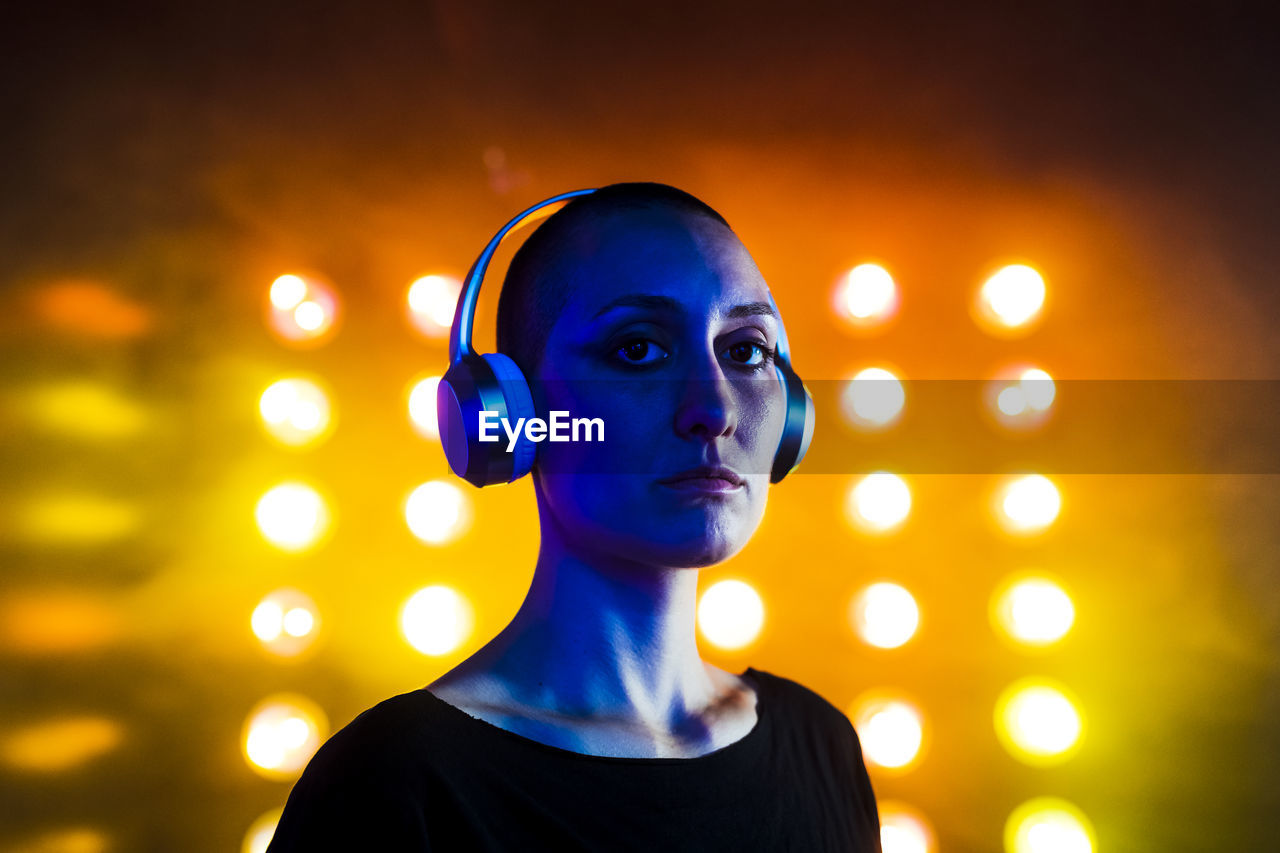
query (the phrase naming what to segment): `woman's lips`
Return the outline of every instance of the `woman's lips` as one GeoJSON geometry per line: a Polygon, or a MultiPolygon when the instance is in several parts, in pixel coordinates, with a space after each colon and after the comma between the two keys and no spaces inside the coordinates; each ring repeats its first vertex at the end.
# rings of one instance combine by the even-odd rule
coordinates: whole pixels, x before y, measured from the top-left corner
{"type": "Polygon", "coordinates": [[[661,484],[669,488],[685,491],[720,492],[730,492],[742,489],[742,485],[717,477],[689,477],[680,479],[665,481],[661,484]]]}

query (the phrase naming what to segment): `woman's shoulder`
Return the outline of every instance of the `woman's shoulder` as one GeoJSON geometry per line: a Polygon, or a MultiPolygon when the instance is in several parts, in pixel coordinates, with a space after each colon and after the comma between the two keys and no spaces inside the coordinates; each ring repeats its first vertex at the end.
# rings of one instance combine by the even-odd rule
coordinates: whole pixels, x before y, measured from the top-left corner
{"type": "Polygon", "coordinates": [[[788,724],[801,724],[852,735],[856,740],[856,734],[847,716],[819,692],[793,679],[766,671],[749,668],[743,675],[754,682],[772,714],[788,724]]]}
{"type": "Polygon", "coordinates": [[[400,766],[406,768],[420,765],[421,755],[439,752],[435,748],[440,742],[449,740],[449,716],[440,713],[439,702],[424,687],[383,700],[361,712],[331,736],[319,749],[307,770],[324,770],[340,765],[348,771],[354,768],[388,771],[400,766]]]}

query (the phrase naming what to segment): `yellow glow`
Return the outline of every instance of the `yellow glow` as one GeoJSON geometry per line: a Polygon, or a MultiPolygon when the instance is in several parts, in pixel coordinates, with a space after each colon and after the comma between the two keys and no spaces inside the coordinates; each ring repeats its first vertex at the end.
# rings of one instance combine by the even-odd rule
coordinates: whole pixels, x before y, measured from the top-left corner
{"type": "Polygon", "coordinates": [[[438,439],[439,435],[437,420],[436,398],[438,386],[442,376],[432,375],[418,381],[412,385],[408,398],[408,407],[412,424],[418,433],[427,439],[438,439]]]}
{"type": "Polygon", "coordinates": [[[316,638],[319,626],[318,609],[310,597],[298,590],[290,588],[284,588],[273,591],[263,598],[253,611],[251,618],[251,627],[254,634],[263,644],[266,649],[281,656],[291,656],[299,654],[312,644],[316,638]]]}
{"type": "Polygon", "coordinates": [[[427,275],[416,280],[409,287],[407,297],[410,318],[414,326],[420,331],[430,336],[437,337],[447,334],[450,330],[462,284],[457,279],[440,275],[427,275]]]}
{"type": "Polygon", "coordinates": [[[912,504],[910,490],[903,479],[889,472],[875,472],[862,478],[850,491],[846,506],[849,517],[857,526],[868,532],[881,533],[892,531],[902,524],[909,515],[912,504]]]}
{"type": "Polygon", "coordinates": [[[402,609],[400,618],[402,633],[413,648],[424,654],[435,656],[447,655],[458,649],[470,636],[473,625],[473,612],[468,600],[449,586],[433,585],[418,591],[408,600],[402,609]]]}
{"type": "Polygon", "coordinates": [[[919,810],[895,800],[880,800],[877,804],[880,818],[881,832],[881,842],[883,853],[937,853],[936,834],[931,824],[919,810]]]}
{"type": "Polygon", "coordinates": [[[263,814],[251,824],[243,840],[241,853],[265,853],[281,818],[283,809],[277,808],[263,814]]]}
{"type": "Polygon", "coordinates": [[[892,277],[883,267],[869,263],[856,266],[846,276],[842,290],[842,307],[853,321],[865,323],[881,321],[888,318],[896,308],[898,299],[897,287],[892,277]]]}
{"type": "Polygon", "coordinates": [[[1000,491],[998,516],[1005,529],[1012,533],[1027,534],[1041,531],[1055,521],[1061,509],[1061,498],[1057,487],[1047,478],[1041,475],[1026,475],[1009,481],[1000,491]]]}
{"type": "Polygon", "coordinates": [[[984,313],[1006,327],[1017,327],[1028,323],[1040,310],[1044,302],[1046,291],[1043,279],[1037,271],[1026,265],[1011,265],[1005,267],[989,278],[981,289],[980,298],[984,313]]]}
{"type": "Polygon", "coordinates": [[[279,277],[272,283],[270,290],[270,299],[272,304],[277,310],[288,311],[297,307],[307,296],[308,290],[305,280],[295,275],[287,274],[279,277]]]}
{"type": "Polygon", "coordinates": [[[262,776],[273,779],[288,779],[303,768],[327,735],[328,723],[323,711],[312,701],[296,694],[276,694],[265,699],[253,708],[247,717],[242,735],[243,754],[250,766],[262,776]]]}
{"type": "Polygon", "coordinates": [[[1022,373],[1019,381],[1028,405],[1036,411],[1044,411],[1052,405],[1056,392],[1056,387],[1051,377],[1046,371],[1036,368],[1029,368],[1022,373]]]}
{"type": "Polygon", "coordinates": [[[465,495],[452,483],[444,481],[429,481],[415,488],[407,499],[404,510],[407,523],[413,534],[423,541],[435,545],[445,544],[459,537],[468,527],[471,515],[470,505],[465,495]]]}
{"type": "Polygon", "coordinates": [[[323,499],[315,490],[301,483],[289,482],[272,488],[258,501],[255,513],[259,530],[268,541],[280,548],[291,551],[301,550],[314,544],[326,532],[329,521],[329,513],[323,499]]]}
{"type": "Polygon", "coordinates": [[[1027,764],[1045,766],[1060,763],[1075,753],[1081,742],[1083,723],[1076,705],[1062,686],[1046,679],[1028,678],[1019,681],[1003,691],[996,704],[995,719],[997,735],[1010,753],[1027,764]]]}
{"type": "Polygon", "coordinates": [[[1004,830],[1004,853],[1092,853],[1096,848],[1096,835],[1090,822],[1080,809],[1068,801],[1053,797],[1040,797],[1024,803],[1014,810],[1006,822],[1004,830]]]}
{"type": "Polygon", "coordinates": [[[35,590],[25,593],[15,593],[0,603],[0,644],[19,653],[32,654],[60,654],[80,652],[102,647],[118,638],[122,632],[124,621],[119,611],[106,602],[86,594],[60,590],[35,590]]]}
{"type": "Polygon", "coordinates": [[[136,532],[141,523],[141,513],[134,505],[93,495],[72,493],[54,493],[31,499],[18,513],[18,528],[28,539],[41,543],[77,545],[98,545],[124,538],[136,532]]]}
{"type": "Polygon", "coordinates": [[[1009,637],[1027,646],[1046,646],[1058,641],[1068,633],[1074,621],[1075,611],[1070,595],[1056,582],[1046,577],[1028,576],[1009,579],[993,595],[992,610],[994,624],[1009,637]]]}
{"type": "Polygon", "coordinates": [[[123,739],[123,728],[115,721],[104,717],[84,715],[63,717],[11,730],[0,735],[0,761],[12,769],[43,773],[66,772],[116,748],[123,739]]]}
{"type": "Polygon", "coordinates": [[[904,644],[914,636],[919,624],[919,611],[916,601],[908,590],[894,583],[880,582],[869,586],[854,598],[850,611],[851,622],[858,635],[867,643],[882,648],[895,648],[904,644]]]}
{"type": "Polygon", "coordinates": [[[697,607],[697,620],[700,631],[706,640],[719,648],[732,650],[746,647],[758,638],[763,627],[765,613],[762,598],[751,585],[739,580],[723,580],[709,586],[702,594],[697,607]]]}
{"type": "Polygon", "coordinates": [[[855,426],[866,429],[880,429],[891,425],[901,416],[905,401],[905,392],[901,381],[891,372],[885,368],[872,367],[860,371],[847,383],[841,397],[841,409],[846,418],[855,426]]]}
{"type": "Polygon", "coordinates": [[[295,377],[277,381],[264,390],[259,402],[259,408],[263,423],[268,433],[283,443],[292,446],[300,446],[313,442],[325,434],[330,425],[331,413],[328,396],[318,384],[305,378],[295,377]]]}
{"type": "Polygon", "coordinates": [[[916,764],[921,756],[924,739],[924,718],[917,706],[903,698],[881,693],[874,693],[857,701],[850,716],[861,741],[865,759],[882,768],[904,772],[916,764]]]}
{"type": "Polygon", "coordinates": [[[50,431],[82,439],[99,440],[117,440],[129,438],[141,432],[146,425],[147,417],[144,409],[121,395],[114,389],[97,382],[79,380],[64,382],[34,390],[26,396],[24,403],[34,422],[39,426],[50,431]]]}
{"type": "Polygon", "coordinates": [[[320,331],[327,321],[327,314],[324,308],[320,303],[308,300],[303,302],[296,307],[293,312],[294,321],[300,329],[313,333],[320,331]]]}
{"type": "Polygon", "coordinates": [[[6,853],[105,853],[110,847],[108,837],[101,831],[86,827],[72,827],[42,834],[28,842],[4,848],[6,853]]]}

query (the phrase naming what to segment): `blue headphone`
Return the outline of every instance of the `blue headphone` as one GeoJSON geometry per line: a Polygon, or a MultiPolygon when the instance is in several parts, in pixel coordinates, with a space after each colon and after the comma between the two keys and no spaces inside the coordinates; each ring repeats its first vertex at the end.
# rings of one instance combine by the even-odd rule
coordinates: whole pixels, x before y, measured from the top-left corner
{"type": "MultiPolygon", "coordinates": [[[[535,409],[528,382],[516,363],[501,353],[477,354],[470,344],[479,290],[488,264],[504,236],[532,214],[552,204],[596,192],[595,188],[565,192],[533,205],[509,221],[488,243],[468,272],[457,303],[449,340],[450,366],[437,387],[437,416],[440,440],[452,472],[478,487],[514,481],[531,471],[537,446],[521,432],[511,452],[507,452],[504,442],[479,442],[480,411],[491,411],[511,423],[535,417],[535,409]]],[[[781,325],[774,368],[787,396],[784,427],[771,471],[771,482],[778,483],[800,463],[809,447],[814,430],[815,412],[812,397],[789,363],[789,349],[785,332],[781,325]]]]}

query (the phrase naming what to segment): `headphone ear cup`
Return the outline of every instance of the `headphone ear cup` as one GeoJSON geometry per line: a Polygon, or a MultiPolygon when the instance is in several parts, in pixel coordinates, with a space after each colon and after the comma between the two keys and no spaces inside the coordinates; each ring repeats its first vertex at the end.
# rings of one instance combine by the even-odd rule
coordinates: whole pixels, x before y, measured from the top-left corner
{"type": "MultiPolygon", "coordinates": [[[[513,426],[518,423],[526,423],[537,415],[528,382],[519,366],[505,354],[492,353],[481,356],[490,367],[497,381],[506,410],[506,417],[513,426]]],[[[512,453],[512,470],[509,482],[519,479],[530,471],[536,455],[536,444],[528,439],[523,430],[518,434],[512,453]]],[[[501,452],[506,452],[504,443],[501,452]]]]}
{"type": "Polygon", "coordinates": [[[513,426],[534,416],[534,407],[529,387],[521,371],[510,358],[500,354],[475,355],[471,353],[449,367],[437,390],[437,422],[440,441],[452,472],[478,487],[512,481],[527,473],[531,469],[536,447],[525,436],[522,429],[511,452],[506,451],[508,440],[502,428],[489,419],[488,441],[480,441],[480,412],[494,412],[513,426]]]}
{"type": "Polygon", "coordinates": [[[776,370],[784,391],[786,408],[784,426],[772,467],[771,482],[778,483],[800,464],[811,443],[816,422],[816,410],[810,392],[786,360],[779,358],[776,363],[776,370]]]}

